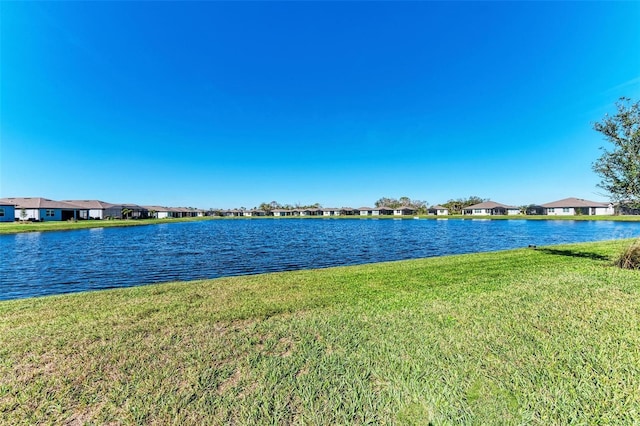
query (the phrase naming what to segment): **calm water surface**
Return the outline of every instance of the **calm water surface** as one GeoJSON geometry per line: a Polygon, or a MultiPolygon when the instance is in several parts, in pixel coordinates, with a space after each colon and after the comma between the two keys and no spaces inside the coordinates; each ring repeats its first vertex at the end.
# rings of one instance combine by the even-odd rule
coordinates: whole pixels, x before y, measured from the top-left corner
{"type": "Polygon", "coordinates": [[[220,220],[122,228],[102,228],[73,231],[0,235],[0,300],[173,281],[356,264],[518,248],[531,244],[544,245],[626,238],[640,236],[640,223],[600,221],[458,220],[367,220],[296,219],[290,220],[220,220]]]}

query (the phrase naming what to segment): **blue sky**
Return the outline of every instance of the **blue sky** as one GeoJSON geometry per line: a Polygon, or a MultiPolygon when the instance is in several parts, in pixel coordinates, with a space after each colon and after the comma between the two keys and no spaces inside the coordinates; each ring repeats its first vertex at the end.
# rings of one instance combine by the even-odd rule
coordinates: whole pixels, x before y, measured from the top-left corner
{"type": "Polygon", "coordinates": [[[605,142],[590,126],[613,111],[619,96],[640,97],[640,2],[19,2],[1,1],[0,6],[0,196],[41,196],[54,199],[99,199],[111,202],[201,207],[253,207],[265,202],[312,204],[318,202],[327,207],[372,205],[378,198],[407,196],[434,204],[471,194],[513,205],[548,202],[571,196],[604,201],[591,168],[605,142]]]}

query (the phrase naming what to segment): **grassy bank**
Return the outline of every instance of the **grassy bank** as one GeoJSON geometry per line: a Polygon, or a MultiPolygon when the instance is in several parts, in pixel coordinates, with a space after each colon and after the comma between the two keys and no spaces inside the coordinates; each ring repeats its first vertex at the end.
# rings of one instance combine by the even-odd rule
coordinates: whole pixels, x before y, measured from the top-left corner
{"type": "Polygon", "coordinates": [[[631,424],[640,422],[640,273],[611,267],[611,260],[629,240],[438,258],[140,287],[0,303],[0,423],[244,424],[545,424],[631,424]]]}
{"type": "Polygon", "coordinates": [[[222,217],[187,218],[152,219],[130,220],[105,220],[42,222],[24,222],[0,223],[0,234],[13,234],[27,232],[34,232],[57,231],[106,227],[116,227],[135,226],[207,220],[290,220],[323,219],[329,220],[344,219],[373,220],[412,219],[416,217],[423,219],[452,219],[475,220],[480,219],[503,220],[564,220],[597,221],[601,220],[614,221],[640,221],[640,216],[469,216],[454,215],[450,216],[375,216],[335,216],[329,217],[317,216],[295,217],[222,217]]]}
{"type": "Polygon", "coordinates": [[[202,218],[171,218],[161,219],[111,220],[90,220],[68,221],[30,222],[18,222],[0,223],[0,234],[12,234],[28,232],[60,231],[81,229],[111,227],[143,226],[157,224],[198,221],[215,219],[211,217],[206,217],[202,218]]]}

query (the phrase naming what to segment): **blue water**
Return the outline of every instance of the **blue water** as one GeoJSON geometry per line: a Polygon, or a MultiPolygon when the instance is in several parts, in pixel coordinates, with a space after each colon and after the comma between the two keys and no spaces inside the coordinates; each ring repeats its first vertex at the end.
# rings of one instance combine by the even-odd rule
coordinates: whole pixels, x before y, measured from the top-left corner
{"type": "Polygon", "coordinates": [[[463,220],[370,220],[295,219],[291,220],[220,220],[122,228],[102,228],[73,231],[0,235],[0,300],[174,281],[356,264],[518,248],[531,244],[544,245],[636,237],[640,236],[640,223],[599,221],[463,220]]]}

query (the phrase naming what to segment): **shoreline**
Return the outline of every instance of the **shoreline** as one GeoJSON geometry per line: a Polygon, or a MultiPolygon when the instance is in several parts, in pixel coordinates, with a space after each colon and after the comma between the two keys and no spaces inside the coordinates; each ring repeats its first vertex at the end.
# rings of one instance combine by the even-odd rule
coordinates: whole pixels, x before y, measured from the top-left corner
{"type": "Polygon", "coordinates": [[[540,215],[484,216],[454,215],[444,216],[424,215],[398,216],[384,215],[379,217],[365,216],[328,216],[278,217],[269,216],[257,217],[223,217],[215,216],[192,218],[169,218],[165,219],[105,220],[56,221],[38,222],[8,222],[0,223],[0,235],[4,235],[34,232],[69,231],[73,230],[103,228],[118,227],[143,226],[177,223],[206,221],[211,220],[310,220],[314,219],[331,220],[414,220],[459,220],[538,220],[579,221],[606,221],[629,222],[640,222],[640,216],[636,215],[607,216],[548,216],[540,215]]]}

